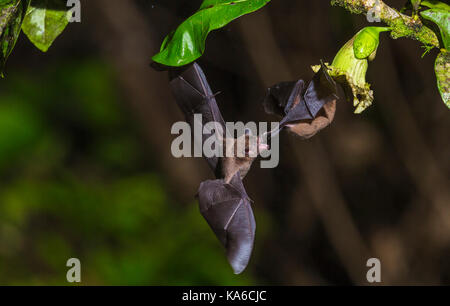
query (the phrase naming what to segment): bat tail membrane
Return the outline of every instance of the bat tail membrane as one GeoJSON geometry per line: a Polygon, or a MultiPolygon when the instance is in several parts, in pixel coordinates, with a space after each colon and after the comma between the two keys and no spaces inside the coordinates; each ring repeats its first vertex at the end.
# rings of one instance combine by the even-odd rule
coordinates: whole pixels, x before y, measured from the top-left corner
{"type": "Polygon", "coordinates": [[[209,180],[201,183],[198,194],[200,211],[203,216],[218,238],[226,250],[228,260],[235,274],[240,274],[247,267],[253,248],[256,225],[249,198],[246,193],[238,173],[228,185],[224,180],[209,180]]]}

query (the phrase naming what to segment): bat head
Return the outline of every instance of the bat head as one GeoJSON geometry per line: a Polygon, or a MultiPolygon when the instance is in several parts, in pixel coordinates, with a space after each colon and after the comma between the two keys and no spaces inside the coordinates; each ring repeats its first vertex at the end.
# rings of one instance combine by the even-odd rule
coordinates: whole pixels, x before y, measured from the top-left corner
{"type": "Polygon", "coordinates": [[[237,138],[226,138],[224,142],[225,146],[225,152],[226,154],[221,163],[223,177],[227,183],[233,177],[238,171],[242,180],[244,178],[250,169],[253,162],[262,151],[270,149],[268,145],[262,142],[260,138],[251,134],[251,133],[248,129],[245,134],[237,138]]]}
{"type": "Polygon", "coordinates": [[[241,136],[234,140],[232,147],[228,148],[228,152],[232,152],[237,159],[247,160],[254,159],[262,152],[269,149],[269,146],[263,142],[261,138],[253,135],[250,129],[246,129],[245,134],[241,136]]]}

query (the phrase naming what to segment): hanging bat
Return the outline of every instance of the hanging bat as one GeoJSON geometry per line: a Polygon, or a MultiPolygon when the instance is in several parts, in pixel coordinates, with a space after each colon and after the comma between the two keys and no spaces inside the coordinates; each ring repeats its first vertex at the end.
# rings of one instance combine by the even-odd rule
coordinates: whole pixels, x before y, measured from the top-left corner
{"type": "Polygon", "coordinates": [[[279,129],[272,132],[272,136],[285,128],[303,138],[306,139],[310,138],[327,126],[333,121],[336,109],[337,93],[337,86],[335,82],[329,75],[326,67],[323,63],[321,68],[315,75],[307,87],[302,79],[295,82],[286,82],[280,83],[268,89],[266,96],[263,103],[266,113],[275,114],[283,117],[280,123],[279,129]]]}
{"type": "Polygon", "coordinates": [[[202,145],[209,137],[216,137],[226,153],[224,157],[205,157],[217,179],[201,183],[198,193],[200,211],[220,241],[226,249],[228,259],[235,273],[240,274],[247,265],[252,252],[256,225],[250,202],[242,182],[258,152],[268,147],[260,142],[259,138],[248,133],[236,138],[229,136],[222,116],[213,93],[199,64],[195,63],[181,69],[169,71],[170,86],[177,102],[184,114],[187,122],[193,127],[198,124],[202,126],[210,122],[214,122],[215,130],[210,133],[203,134],[202,145]],[[195,114],[201,114],[204,122],[196,122],[195,114]],[[238,148],[243,148],[244,152],[237,152],[238,148]]]}

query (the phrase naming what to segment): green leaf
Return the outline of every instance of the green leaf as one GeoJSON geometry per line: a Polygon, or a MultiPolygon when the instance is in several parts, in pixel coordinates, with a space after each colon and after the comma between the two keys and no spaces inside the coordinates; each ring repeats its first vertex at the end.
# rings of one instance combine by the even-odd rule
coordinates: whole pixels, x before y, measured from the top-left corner
{"type": "Polygon", "coordinates": [[[390,28],[386,27],[366,27],[359,32],[356,36],[353,45],[355,57],[359,59],[363,59],[368,58],[375,53],[379,45],[379,35],[381,32],[390,31],[390,28]]]}
{"type": "Polygon", "coordinates": [[[62,32],[68,24],[71,17],[70,7],[66,6],[67,1],[55,0],[32,0],[29,8],[26,14],[22,27],[24,32],[35,46],[42,51],[46,52],[55,40],[62,32]]]}
{"type": "Polygon", "coordinates": [[[435,64],[435,71],[437,79],[437,85],[442,98],[447,107],[450,108],[450,52],[443,50],[437,57],[435,64]]]}
{"type": "Polygon", "coordinates": [[[443,9],[432,9],[421,12],[421,16],[425,19],[434,22],[439,27],[441,34],[442,39],[445,49],[450,50],[450,11],[443,9]]]}
{"type": "Polygon", "coordinates": [[[159,53],[152,57],[153,61],[164,65],[177,67],[189,64],[203,55],[205,48],[205,42],[208,34],[212,31],[223,27],[235,19],[255,11],[266,5],[271,0],[204,0],[199,10],[185,21],[172,33],[166,37],[159,53]]]}
{"type": "Polygon", "coordinates": [[[14,47],[19,36],[24,15],[29,4],[29,0],[0,0],[0,76],[3,77],[3,72],[7,59],[11,53],[14,47]]]}
{"type": "Polygon", "coordinates": [[[422,1],[421,4],[422,6],[426,6],[426,7],[434,9],[434,8],[441,9],[450,10],[450,6],[445,3],[439,1],[435,1],[432,0],[428,1],[422,1]]]}

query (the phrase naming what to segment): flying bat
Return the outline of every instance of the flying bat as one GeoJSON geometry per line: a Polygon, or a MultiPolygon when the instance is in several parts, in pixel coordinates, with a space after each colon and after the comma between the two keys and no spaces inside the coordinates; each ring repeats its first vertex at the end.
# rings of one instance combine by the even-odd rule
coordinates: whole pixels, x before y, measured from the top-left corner
{"type": "Polygon", "coordinates": [[[236,274],[241,273],[247,265],[252,252],[256,226],[254,217],[249,198],[243,185],[242,180],[250,169],[252,163],[260,151],[267,148],[266,144],[262,143],[259,138],[248,133],[236,138],[228,135],[225,124],[214,95],[202,70],[197,63],[182,68],[169,70],[170,87],[178,105],[183,112],[187,122],[193,127],[198,124],[202,126],[211,122],[215,127],[213,132],[203,134],[202,145],[209,137],[216,137],[224,150],[224,156],[205,157],[210,167],[216,176],[216,180],[209,180],[201,183],[198,193],[200,211],[226,250],[229,262],[236,274]],[[195,114],[202,114],[202,122],[197,122],[195,114]],[[238,148],[242,148],[243,152],[237,152],[238,148]]]}
{"type": "Polygon", "coordinates": [[[290,82],[282,82],[268,89],[263,104],[266,112],[270,114],[275,114],[282,117],[279,128],[271,132],[272,136],[278,133],[285,128],[303,138],[306,139],[310,138],[327,126],[333,121],[336,109],[336,103],[338,99],[336,82],[332,79],[328,73],[328,69],[323,63],[320,69],[306,87],[305,81],[301,80],[290,82]]]}

